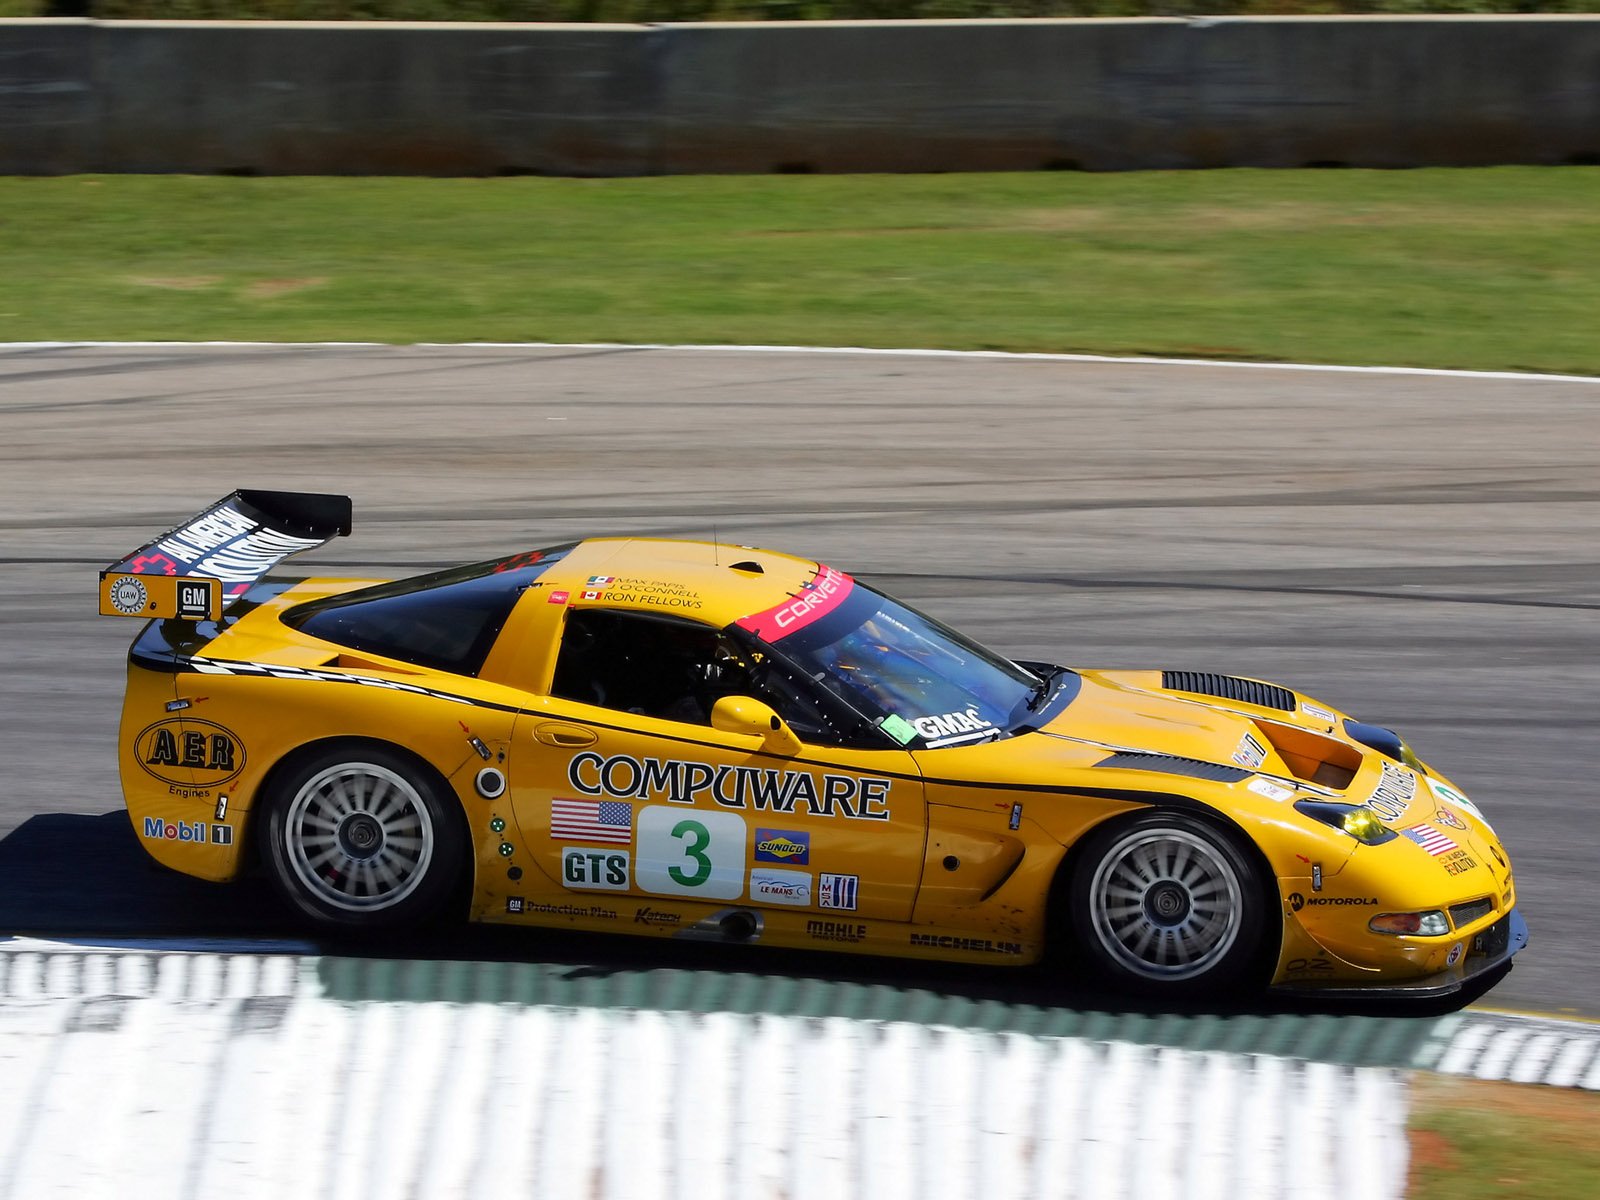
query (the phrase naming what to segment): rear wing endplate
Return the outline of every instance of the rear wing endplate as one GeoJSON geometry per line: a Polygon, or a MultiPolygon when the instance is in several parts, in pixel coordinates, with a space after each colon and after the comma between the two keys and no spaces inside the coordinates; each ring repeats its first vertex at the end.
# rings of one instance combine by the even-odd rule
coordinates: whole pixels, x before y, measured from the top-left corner
{"type": "Polygon", "coordinates": [[[352,500],[345,495],[239,489],[100,572],[99,611],[102,615],[218,621],[227,605],[283,560],[351,532],[352,500]]]}

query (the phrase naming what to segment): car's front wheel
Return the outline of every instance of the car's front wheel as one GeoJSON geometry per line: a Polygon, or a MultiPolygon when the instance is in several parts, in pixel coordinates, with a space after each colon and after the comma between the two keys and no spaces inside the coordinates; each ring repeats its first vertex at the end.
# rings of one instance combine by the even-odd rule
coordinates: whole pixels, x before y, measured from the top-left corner
{"type": "Polygon", "coordinates": [[[1070,883],[1071,916],[1078,946],[1100,972],[1118,985],[1149,994],[1196,996],[1254,984],[1261,958],[1265,930],[1263,874],[1250,850],[1231,831],[1185,813],[1162,811],[1113,822],[1089,835],[1070,883]]]}
{"type": "Polygon", "coordinates": [[[379,744],[343,744],[309,754],[282,771],[268,792],[262,845],[265,864],[277,888],[294,907],[321,926],[345,931],[388,928],[412,924],[437,913],[450,893],[465,851],[461,813],[442,783],[420,764],[379,744]]]}

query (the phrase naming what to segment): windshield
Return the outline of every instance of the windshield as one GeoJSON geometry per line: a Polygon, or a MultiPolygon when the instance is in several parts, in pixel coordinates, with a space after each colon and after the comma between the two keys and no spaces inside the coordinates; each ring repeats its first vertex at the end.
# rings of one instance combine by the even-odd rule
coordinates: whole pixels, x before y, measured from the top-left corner
{"type": "Polygon", "coordinates": [[[1036,675],[980,646],[939,622],[824,566],[811,587],[794,600],[736,623],[768,644],[774,653],[867,717],[900,746],[919,741],[929,749],[1000,737],[1024,716],[1042,681],[1036,675]]]}

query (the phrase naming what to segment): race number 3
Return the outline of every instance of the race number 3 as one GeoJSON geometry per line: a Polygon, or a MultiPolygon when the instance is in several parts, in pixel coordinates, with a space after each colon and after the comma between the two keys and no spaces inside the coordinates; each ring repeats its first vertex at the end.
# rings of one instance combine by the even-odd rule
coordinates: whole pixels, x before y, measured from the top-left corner
{"type": "Polygon", "coordinates": [[[736,899],[744,894],[747,832],[744,820],[736,814],[723,812],[687,811],[683,807],[653,806],[643,808],[637,820],[637,854],[634,878],[639,889],[654,894],[701,896],[714,899],[736,899]]]}

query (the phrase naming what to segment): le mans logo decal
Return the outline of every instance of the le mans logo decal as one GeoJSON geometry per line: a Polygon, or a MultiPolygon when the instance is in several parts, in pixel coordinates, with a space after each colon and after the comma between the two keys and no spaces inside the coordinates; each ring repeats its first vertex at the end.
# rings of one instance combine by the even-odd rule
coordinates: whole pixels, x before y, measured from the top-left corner
{"type": "Polygon", "coordinates": [[[145,771],[162,782],[179,786],[213,787],[233,779],[243,770],[247,758],[239,738],[223,727],[207,721],[168,719],[148,726],[135,738],[134,753],[145,771]]]}

